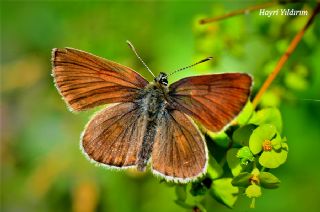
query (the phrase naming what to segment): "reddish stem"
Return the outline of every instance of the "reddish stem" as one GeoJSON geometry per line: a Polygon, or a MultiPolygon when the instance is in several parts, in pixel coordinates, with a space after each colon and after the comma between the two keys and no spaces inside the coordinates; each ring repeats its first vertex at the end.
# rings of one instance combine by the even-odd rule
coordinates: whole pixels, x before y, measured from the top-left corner
{"type": "Polygon", "coordinates": [[[249,7],[244,9],[236,10],[218,17],[202,19],[198,22],[201,24],[205,24],[217,21],[231,17],[242,14],[245,14],[255,10],[257,10],[269,7],[276,5],[276,2],[269,2],[267,3],[261,4],[249,7]]]}
{"type": "Polygon", "coordinates": [[[261,98],[272,82],[278,74],[283,66],[286,62],[295,49],[298,44],[302,38],[304,34],[314,20],[315,16],[319,13],[320,9],[320,3],[317,3],[317,5],[309,19],[303,28],[299,31],[291,42],[285,53],[282,56],[278,62],[276,66],[272,72],[268,77],[253,100],[253,107],[255,108],[259,102],[261,98]]]}

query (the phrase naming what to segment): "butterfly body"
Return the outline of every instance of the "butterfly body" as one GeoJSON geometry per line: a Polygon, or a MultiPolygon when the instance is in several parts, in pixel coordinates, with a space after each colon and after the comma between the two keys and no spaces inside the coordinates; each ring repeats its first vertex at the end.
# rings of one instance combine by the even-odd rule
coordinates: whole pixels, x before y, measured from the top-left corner
{"type": "Polygon", "coordinates": [[[144,171],[147,165],[150,158],[159,121],[163,115],[165,110],[168,103],[166,100],[168,92],[168,88],[164,85],[156,81],[157,82],[152,82],[139,92],[138,98],[134,101],[141,110],[140,114],[146,117],[146,129],[141,129],[144,133],[142,145],[139,151],[137,165],[138,171],[144,171]]]}
{"type": "Polygon", "coordinates": [[[185,183],[195,180],[206,173],[208,161],[208,153],[205,139],[192,119],[194,119],[210,131],[217,132],[222,130],[238,115],[249,98],[252,80],[248,74],[234,73],[216,74],[188,77],[168,85],[168,77],[165,73],[161,73],[150,83],[134,70],[122,65],[82,51],[71,48],[62,48],[52,50],[53,76],[56,87],[71,111],[81,111],[93,108],[98,105],[114,103],[93,116],[86,126],[81,137],[81,148],[86,156],[92,161],[109,168],[121,169],[134,167],[141,171],[145,170],[148,164],[154,174],[170,181],[185,183]]]}

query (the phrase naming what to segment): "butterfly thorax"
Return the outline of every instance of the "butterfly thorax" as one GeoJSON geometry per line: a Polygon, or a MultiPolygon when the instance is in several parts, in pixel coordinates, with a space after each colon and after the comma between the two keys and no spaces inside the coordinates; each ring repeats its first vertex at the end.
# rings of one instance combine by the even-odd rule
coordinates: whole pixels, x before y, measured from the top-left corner
{"type": "Polygon", "coordinates": [[[140,92],[136,102],[141,111],[140,114],[146,118],[146,122],[143,140],[142,145],[138,153],[137,162],[138,170],[144,171],[147,165],[150,158],[153,146],[158,124],[165,110],[167,104],[166,97],[168,93],[168,88],[165,86],[157,82],[153,82],[149,84],[142,90],[140,92]]]}

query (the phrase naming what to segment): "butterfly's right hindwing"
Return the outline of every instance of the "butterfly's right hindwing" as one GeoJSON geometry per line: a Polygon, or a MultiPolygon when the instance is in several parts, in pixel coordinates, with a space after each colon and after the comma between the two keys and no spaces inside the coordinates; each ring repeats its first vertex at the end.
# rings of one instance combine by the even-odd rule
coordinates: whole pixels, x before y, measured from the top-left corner
{"type": "Polygon", "coordinates": [[[89,121],[82,135],[81,146],[84,152],[88,157],[90,159],[112,168],[123,168],[136,166],[138,153],[141,147],[146,127],[146,117],[139,114],[139,107],[134,103],[128,102],[130,103],[120,103],[109,107],[99,112],[89,121]]]}

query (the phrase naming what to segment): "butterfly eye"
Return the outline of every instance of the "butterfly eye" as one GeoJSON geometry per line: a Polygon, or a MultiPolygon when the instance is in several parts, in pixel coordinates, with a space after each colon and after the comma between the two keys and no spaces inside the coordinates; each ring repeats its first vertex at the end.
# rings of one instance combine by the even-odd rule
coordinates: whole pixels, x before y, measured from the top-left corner
{"type": "Polygon", "coordinates": [[[167,78],[161,78],[159,82],[159,83],[164,85],[167,86],[168,85],[168,81],[167,78]]]}
{"type": "Polygon", "coordinates": [[[155,81],[163,85],[167,86],[168,85],[168,81],[167,78],[168,78],[167,74],[166,74],[162,72],[159,73],[161,74],[157,75],[159,76],[155,78],[155,81]]]}

